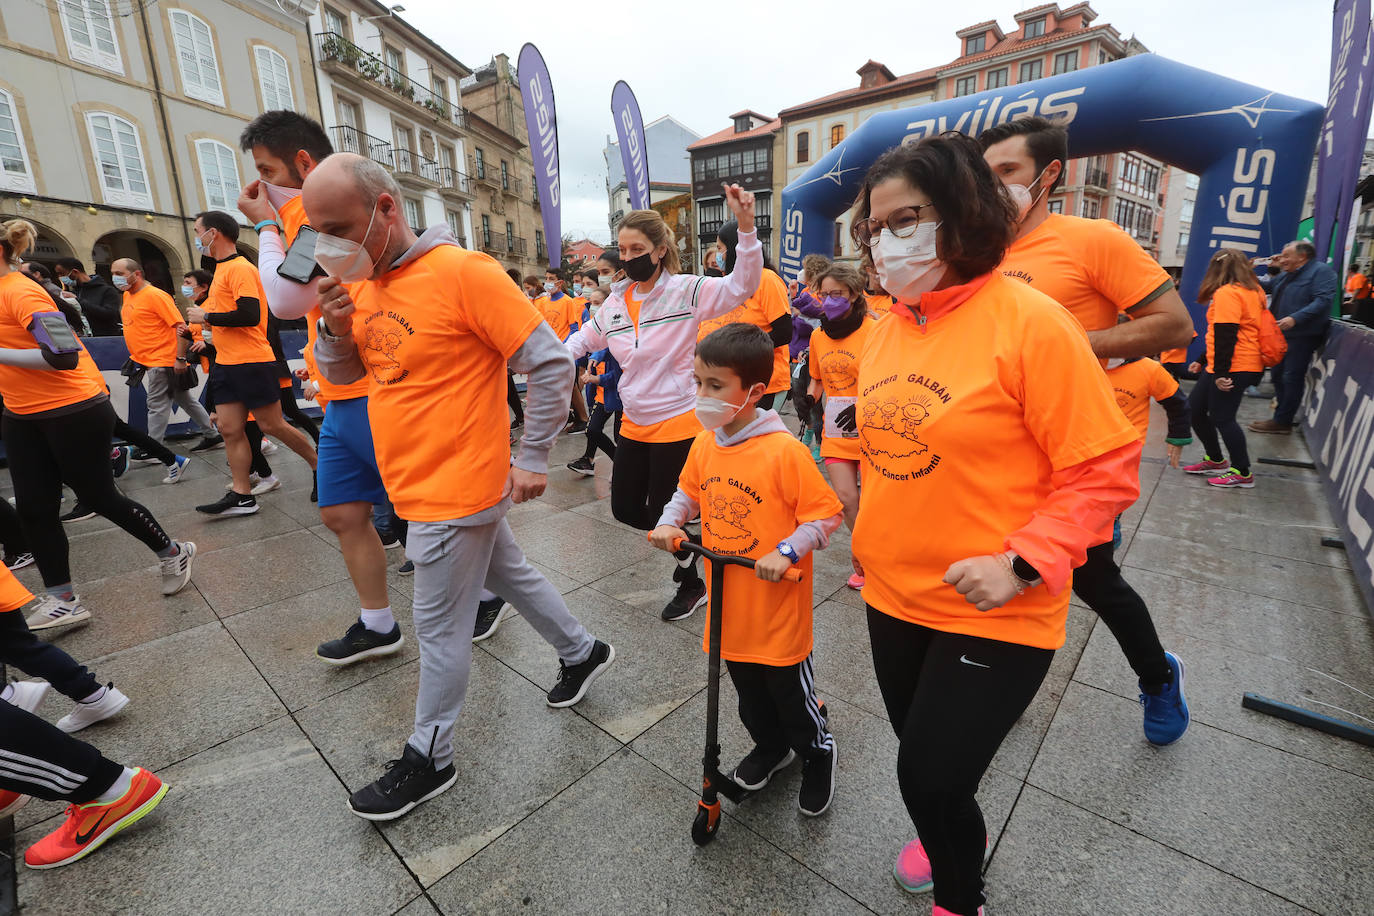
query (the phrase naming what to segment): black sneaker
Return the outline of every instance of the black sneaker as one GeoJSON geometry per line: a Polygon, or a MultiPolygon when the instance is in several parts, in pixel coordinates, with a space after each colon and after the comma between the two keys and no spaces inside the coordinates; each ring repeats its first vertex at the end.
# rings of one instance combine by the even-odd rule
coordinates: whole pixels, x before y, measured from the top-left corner
{"type": "Polygon", "coordinates": [[[215,434],[203,436],[200,442],[188,450],[193,453],[201,452],[223,447],[224,441],[221,435],[215,434]]]}
{"type": "Polygon", "coordinates": [[[708,599],[706,586],[704,581],[699,580],[695,583],[684,583],[680,584],[676,595],[665,607],[661,613],[661,620],[666,621],[674,621],[683,619],[690,616],[695,609],[706,604],[708,599]]]}
{"type": "Polygon", "coordinates": [[[197,511],[205,514],[219,516],[231,516],[255,514],[260,509],[253,495],[241,495],[231,490],[226,492],[224,496],[216,502],[195,507],[197,511]]]}
{"type": "Polygon", "coordinates": [[[360,620],[351,625],[342,637],[321,644],[317,647],[316,656],[331,665],[342,666],[369,658],[390,655],[399,651],[404,646],[404,639],[398,625],[394,625],[390,633],[382,634],[368,630],[360,620]]]}
{"type": "Polygon", "coordinates": [[[615,658],[615,649],[609,644],[596,639],[591,655],[587,660],[578,665],[568,666],[561,659],[557,681],[546,697],[549,707],[561,708],[573,706],[581,700],[592,682],[611,665],[615,658]]]}
{"type": "Polygon", "coordinates": [[[404,576],[409,576],[414,574],[415,568],[413,561],[407,559],[397,570],[398,574],[404,576]]]}
{"type": "Polygon", "coordinates": [[[827,810],[833,800],[834,788],[834,776],[837,753],[832,742],[831,750],[819,752],[803,760],[803,770],[797,805],[802,814],[809,816],[819,816],[827,810]]]}
{"type": "Polygon", "coordinates": [[[94,518],[97,513],[77,501],[72,510],[60,517],[60,521],[67,522],[73,522],[94,518]]]}
{"type": "Polygon", "coordinates": [[[362,818],[374,821],[388,821],[401,817],[420,804],[441,794],[456,782],[456,770],[453,763],[440,770],[435,769],[431,760],[407,744],[401,758],[386,763],[386,771],[379,779],[355,793],[349,799],[349,809],[362,818]]]}
{"type": "Polygon", "coordinates": [[[565,465],[570,469],[584,476],[594,476],[595,472],[593,459],[583,456],[565,465]]]}
{"type": "Polygon", "coordinates": [[[14,554],[4,553],[4,564],[8,570],[14,571],[34,564],[35,560],[34,555],[30,552],[22,552],[14,554]]]}
{"type": "Polygon", "coordinates": [[[587,422],[579,420],[574,420],[566,427],[565,432],[572,435],[585,433],[587,429],[587,422]]]}
{"type": "Polygon", "coordinates": [[[144,465],[148,464],[161,463],[161,459],[155,456],[143,449],[134,450],[129,460],[130,465],[144,465]]]}
{"type": "Polygon", "coordinates": [[[394,530],[388,526],[374,526],[385,549],[391,549],[403,546],[400,539],[394,530]]]}
{"type": "Polygon", "coordinates": [[[110,456],[112,472],[115,478],[121,477],[127,470],[130,464],[130,456],[132,449],[126,446],[113,448],[110,456]]]}
{"type": "Polygon", "coordinates": [[[317,472],[312,470],[312,488],[309,499],[313,503],[318,503],[318,489],[317,472]]]}
{"type": "Polygon", "coordinates": [[[497,596],[485,601],[479,602],[478,611],[475,621],[472,642],[481,642],[495,635],[502,621],[515,612],[514,608],[505,602],[503,598],[497,596]]]}
{"type": "Polygon", "coordinates": [[[731,779],[743,788],[752,791],[756,791],[765,787],[770,780],[772,775],[793,763],[797,756],[790,747],[781,752],[768,750],[755,746],[737,766],[731,774],[731,779]]]}

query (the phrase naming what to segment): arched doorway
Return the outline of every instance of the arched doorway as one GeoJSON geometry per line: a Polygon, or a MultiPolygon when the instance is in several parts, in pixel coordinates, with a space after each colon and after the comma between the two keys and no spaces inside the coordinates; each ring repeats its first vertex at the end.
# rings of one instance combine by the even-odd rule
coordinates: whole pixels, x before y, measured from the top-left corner
{"type": "Polygon", "coordinates": [[[175,296],[183,273],[181,263],[173,250],[162,240],[147,234],[131,230],[122,229],[109,232],[99,238],[93,246],[91,259],[94,263],[92,270],[108,278],[112,262],[121,258],[130,258],[140,263],[143,268],[146,279],[155,286],[175,296]]]}
{"type": "Polygon", "coordinates": [[[35,248],[26,256],[25,260],[40,263],[52,270],[57,259],[63,257],[78,256],[70,242],[63,236],[50,227],[32,219],[23,214],[0,214],[0,222],[12,219],[23,219],[34,226],[38,234],[35,248]]]}

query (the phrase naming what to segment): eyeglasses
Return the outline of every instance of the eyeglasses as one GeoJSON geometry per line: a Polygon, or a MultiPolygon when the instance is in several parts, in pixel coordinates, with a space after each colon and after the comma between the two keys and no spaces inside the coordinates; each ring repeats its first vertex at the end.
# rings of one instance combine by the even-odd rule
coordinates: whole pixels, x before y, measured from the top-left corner
{"type": "Polygon", "coordinates": [[[932,208],[935,204],[928,204],[911,207],[902,207],[892,212],[884,222],[871,218],[855,222],[851,228],[851,235],[858,246],[875,247],[878,243],[882,228],[886,228],[899,238],[908,238],[912,236],[921,220],[921,211],[932,208]]]}

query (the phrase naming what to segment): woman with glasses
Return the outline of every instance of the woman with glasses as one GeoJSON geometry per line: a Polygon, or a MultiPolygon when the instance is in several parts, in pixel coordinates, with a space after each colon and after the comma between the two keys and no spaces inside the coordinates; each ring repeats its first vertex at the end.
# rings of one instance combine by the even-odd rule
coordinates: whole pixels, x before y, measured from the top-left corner
{"type": "Polygon", "coordinates": [[[900,852],[894,871],[900,886],[914,894],[934,889],[934,914],[981,914],[986,828],[974,793],[997,749],[1037,691],[1064,636],[1072,570],[1138,494],[1139,441],[1116,403],[1082,329],[1060,304],[995,270],[1014,236],[1017,208],[984,161],[978,141],[956,133],[889,150],[870,168],[859,196],[853,235],[894,303],[889,316],[871,327],[859,364],[856,410],[864,482],[852,547],[866,574],[865,599],[876,675],[899,746],[897,766],[901,794],[919,835],[900,852]]]}

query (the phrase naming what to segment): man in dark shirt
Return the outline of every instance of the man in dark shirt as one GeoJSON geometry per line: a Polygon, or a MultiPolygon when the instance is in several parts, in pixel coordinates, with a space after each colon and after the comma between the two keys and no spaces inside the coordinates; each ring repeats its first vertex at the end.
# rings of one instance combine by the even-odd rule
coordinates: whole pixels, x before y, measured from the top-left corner
{"type": "Polygon", "coordinates": [[[64,287],[75,293],[83,313],[90,325],[93,336],[120,336],[122,332],[121,316],[122,304],[122,293],[102,277],[87,274],[81,261],[72,257],[64,257],[57,260],[55,270],[64,287]]]}
{"type": "Polygon", "coordinates": [[[1272,281],[1261,280],[1269,292],[1269,307],[1287,341],[1287,351],[1283,360],[1272,369],[1277,405],[1272,418],[1251,423],[1248,428],[1257,433],[1290,435],[1303,394],[1307,371],[1313,356],[1325,337],[1340,284],[1332,266],[1316,259],[1316,249],[1309,241],[1289,242],[1276,261],[1284,272],[1272,281]]]}

